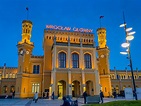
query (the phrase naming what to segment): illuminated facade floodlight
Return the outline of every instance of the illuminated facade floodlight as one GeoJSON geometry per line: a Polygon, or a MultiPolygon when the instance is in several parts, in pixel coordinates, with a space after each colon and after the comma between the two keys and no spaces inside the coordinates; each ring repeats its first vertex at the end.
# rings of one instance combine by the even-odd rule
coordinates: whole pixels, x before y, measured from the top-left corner
{"type": "Polygon", "coordinates": [[[118,27],[123,27],[127,24],[122,24],[118,27]]]}
{"type": "Polygon", "coordinates": [[[128,46],[131,44],[128,43],[123,43],[120,45],[124,48],[130,47],[128,46]]]}
{"type": "Polygon", "coordinates": [[[129,53],[125,52],[120,52],[120,54],[121,54],[125,55],[129,53]]]}
{"type": "Polygon", "coordinates": [[[127,32],[132,30],[132,28],[127,28],[126,30],[127,32]]]}
{"type": "Polygon", "coordinates": [[[128,35],[132,35],[136,33],[134,30],[133,32],[129,32],[128,35]]]}
{"type": "Polygon", "coordinates": [[[132,35],[128,35],[126,38],[126,40],[130,41],[134,39],[134,36],[132,35]]]}

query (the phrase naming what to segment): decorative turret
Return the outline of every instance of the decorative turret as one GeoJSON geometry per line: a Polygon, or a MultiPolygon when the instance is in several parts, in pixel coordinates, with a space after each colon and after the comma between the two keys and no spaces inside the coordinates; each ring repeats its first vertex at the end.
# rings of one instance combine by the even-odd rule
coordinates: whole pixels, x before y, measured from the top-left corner
{"type": "Polygon", "coordinates": [[[97,31],[98,36],[98,40],[99,48],[105,48],[106,46],[106,29],[104,28],[98,28],[97,31]]]}
{"type": "Polygon", "coordinates": [[[18,92],[14,95],[17,97],[25,98],[28,97],[28,96],[30,92],[28,91],[29,85],[25,82],[29,81],[29,77],[26,77],[30,75],[28,74],[31,73],[32,68],[31,70],[32,65],[31,67],[31,61],[32,51],[34,47],[34,44],[30,41],[31,37],[32,26],[32,22],[28,20],[23,20],[22,23],[22,40],[19,42],[18,42],[17,46],[18,50],[18,72],[16,82],[16,91],[14,92],[18,92]],[[24,92],[23,90],[24,88],[24,92]]]}
{"type": "Polygon", "coordinates": [[[110,76],[109,61],[109,50],[107,46],[106,45],[106,29],[104,28],[99,28],[97,29],[98,41],[99,45],[97,49],[98,55],[98,61],[99,59],[98,64],[98,69],[100,77],[100,82],[101,88],[104,93],[105,96],[110,96],[112,94],[111,91],[111,81],[110,76]]]}
{"type": "Polygon", "coordinates": [[[18,44],[26,43],[29,44],[33,44],[30,40],[31,36],[32,26],[32,22],[29,20],[23,20],[22,23],[22,39],[18,44]]]}

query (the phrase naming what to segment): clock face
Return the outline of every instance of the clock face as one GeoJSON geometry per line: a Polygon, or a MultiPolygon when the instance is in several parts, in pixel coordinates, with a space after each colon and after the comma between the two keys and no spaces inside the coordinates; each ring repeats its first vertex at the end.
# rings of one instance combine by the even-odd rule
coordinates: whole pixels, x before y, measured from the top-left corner
{"type": "Polygon", "coordinates": [[[26,51],[26,54],[29,54],[29,51],[26,51]]]}
{"type": "Polygon", "coordinates": [[[101,58],[104,58],[104,55],[102,53],[101,58]]]}

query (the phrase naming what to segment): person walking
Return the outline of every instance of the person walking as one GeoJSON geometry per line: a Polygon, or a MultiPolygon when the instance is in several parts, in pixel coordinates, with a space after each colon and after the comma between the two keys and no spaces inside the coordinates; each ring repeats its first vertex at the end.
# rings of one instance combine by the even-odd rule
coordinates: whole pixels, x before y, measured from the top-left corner
{"type": "Polygon", "coordinates": [[[86,99],[87,95],[86,90],[83,94],[84,100],[84,104],[86,104],[86,99]]]}
{"type": "Polygon", "coordinates": [[[54,91],[52,94],[52,98],[54,101],[54,91]]]}
{"type": "Polygon", "coordinates": [[[15,91],[13,91],[12,94],[12,99],[14,99],[15,95],[15,91]]]}
{"type": "Polygon", "coordinates": [[[36,102],[37,104],[38,99],[38,95],[37,90],[34,95],[35,104],[36,102]]]}
{"type": "Polygon", "coordinates": [[[47,90],[46,98],[49,99],[49,92],[47,90]]]}
{"type": "Polygon", "coordinates": [[[114,90],[113,95],[115,99],[117,96],[115,87],[114,90]]]}
{"type": "Polygon", "coordinates": [[[43,92],[43,100],[45,97],[45,92],[43,92]]]}
{"type": "Polygon", "coordinates": [[[103,102],[104,95],[102,91],[100,89],[100,98],[102,104],[103,102]]]}

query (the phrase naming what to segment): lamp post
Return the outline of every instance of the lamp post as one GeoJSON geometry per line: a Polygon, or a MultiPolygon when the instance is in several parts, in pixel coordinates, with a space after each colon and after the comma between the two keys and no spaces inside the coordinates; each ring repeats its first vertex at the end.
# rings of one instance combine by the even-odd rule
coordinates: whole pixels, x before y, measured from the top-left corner
{"type": "Polygon", "coordinates": [[[126,52],[119,52],[122,54],[126,54],[129,56],[127,58],[129,59],[130,65],[129,65],[131,70],[132,80],[132,82],[134,90],[133,89],[134,93],[133,91],[136,100],[138,100],[137,97],[136,91],[136,87],[135,83],[133,70],[132,61],[130,49],[130,41],[134,39],[133,33],[134,35],[135,31],[131,32],[132,28],[127,28],[127,25],[125,21],[124,15],[123,13],[124,24],[121,24],[120,27],[124,27],[124,29],[126,37],[126,42],[121,44],[122,47],[125,48],[126,48],[126,52]]]}

